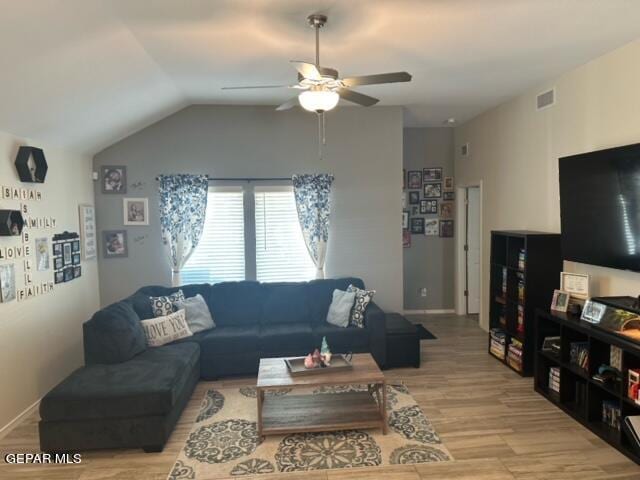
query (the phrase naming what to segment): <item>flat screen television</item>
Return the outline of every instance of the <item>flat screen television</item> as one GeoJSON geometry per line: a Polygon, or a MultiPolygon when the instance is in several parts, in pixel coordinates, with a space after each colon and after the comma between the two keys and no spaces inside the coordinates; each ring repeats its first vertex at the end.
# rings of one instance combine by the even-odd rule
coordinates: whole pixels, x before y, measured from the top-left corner
{"type": "Polygon", "coordinates": [[[565,157],[559,159],[559,167],[562,253],[565,260],[626,270],[640,271],[640,144],[631,145],[565,157]]]}

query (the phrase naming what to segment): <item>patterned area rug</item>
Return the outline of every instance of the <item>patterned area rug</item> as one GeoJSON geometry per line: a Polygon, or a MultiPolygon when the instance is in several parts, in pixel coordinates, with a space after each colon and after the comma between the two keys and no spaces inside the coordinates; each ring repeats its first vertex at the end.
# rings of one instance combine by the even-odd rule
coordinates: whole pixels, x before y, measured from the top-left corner
{"type": "MultiPolygon", "coordinates": [[[[208,389],[204,397],[199,414],[169,476],[168,480],[189,479],[203,479],[287,472],[447,461],[453,459],[436,432],[404,385],[387,385],[387,391],[389,434],[383,435],[381,429],[354,430],[320,433],[306,433],[257,437],[256,389],[249,387],[234,389],[208,389]]],[[[270,391],[266,395],[279,395],[339,393],[366,390],[364,384],[339,387],[270,391]]]]}

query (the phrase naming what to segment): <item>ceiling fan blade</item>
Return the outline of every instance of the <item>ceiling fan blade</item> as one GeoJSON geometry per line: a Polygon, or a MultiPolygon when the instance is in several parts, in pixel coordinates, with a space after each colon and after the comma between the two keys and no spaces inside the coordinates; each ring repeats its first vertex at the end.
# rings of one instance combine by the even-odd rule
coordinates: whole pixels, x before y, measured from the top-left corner
{"type": "Polygon", "coordinates": [[[392,73],[388,73],[360,76],[350,77],[342,79],[342,83],[347,87],[376,84],[407,82],[411,81],[412,77],[408,72],[394,72],[392,73]]]}
{"type": "Polygon", "coordinates": [[[315,80],[321,80],[322,78],[321,74],[316,65],[307,62],[297,61],[292,60],[290,62],[303,77],[308,79],[315,80]]]}
{"type": "Polygon", "coordinates": [[[364,106],[371,106],[379,102],[379,99],[369,96],[360,93],[346,88],[341,88],[337,90],[337,92],[341,98],[348,101],[364,106]]]}
{"type": "Polygon", "coordinates": [[[251,89],[263,89],[284,88],[288,88],[291,86],[287,85],[259,85],[255,86],[243,86],[223,87],[220,89],[225,90],[230,90],[251,89]]]}
{"type": "Polygon", "coordinates": [[[292,98],[280,105],[276,108],[276,111],[281,111],[288,110],[299,105],[298,98],[297,96],[292,98]]]}

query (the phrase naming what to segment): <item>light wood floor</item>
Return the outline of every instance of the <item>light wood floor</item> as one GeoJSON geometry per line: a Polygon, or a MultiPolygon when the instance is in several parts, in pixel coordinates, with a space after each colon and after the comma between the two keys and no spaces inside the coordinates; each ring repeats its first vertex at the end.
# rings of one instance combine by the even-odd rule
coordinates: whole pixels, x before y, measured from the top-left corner
{"type": "MultiPolygon", "coordinates": [[[[262,480],[281,478],[288,480],[309,479],[312,475],[314,480],[359,479],[416,480],[424,479],[525,480],[581,479],[640,479],[640,468],[534,392],[531,379],[522,379],[486,354],[486,334],[478,328],[474,318],[448,316],[414,317],[423,322],[439,339],[422,342],[423,367],[419,369],[398,369],[385,372],[389,379],[404,382],[431,421],[455,460],[451,462],[372,469],[336,470],[325,472],[253,477],[262,480]]],[[[194,421],[205,387],[200,383],[163,452],[158,454],[146,454],[139,450],[107,451],[84,454],[82,464],[71,466],[16,466],[3,463],[6,452],[38,452],[37,414],[32,415],[0,442],[0,479],[40,479],[90,480],[99,479],[165,479],[194,421]]],[[[218,382],[219,386],[249,384],[252,379],[218,382]]]]}

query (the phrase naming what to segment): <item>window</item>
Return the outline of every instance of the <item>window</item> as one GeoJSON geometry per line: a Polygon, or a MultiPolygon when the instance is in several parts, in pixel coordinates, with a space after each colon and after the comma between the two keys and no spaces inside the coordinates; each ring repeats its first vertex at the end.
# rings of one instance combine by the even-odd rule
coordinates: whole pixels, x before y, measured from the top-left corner
{"type": "Polygon", "coordinates": [[[241,188],[217,187],[211,189],[208,195],[208,202],[204,230],[198,246],[185,265],[181,273],[183,284],[198,283],[217,283],[223,281],[245,280],[245,259],[244,194],[241,188]]]}
{"type": "Polygon", "coordinates": [[[264,282],[287,281],[305,281],[314,278],[315,268],[304,242],[302,233],[299,223],[292,187],[256,187],[254,194],[255,198],[256,265],[256,276],[258,281],[264,282]]]}

